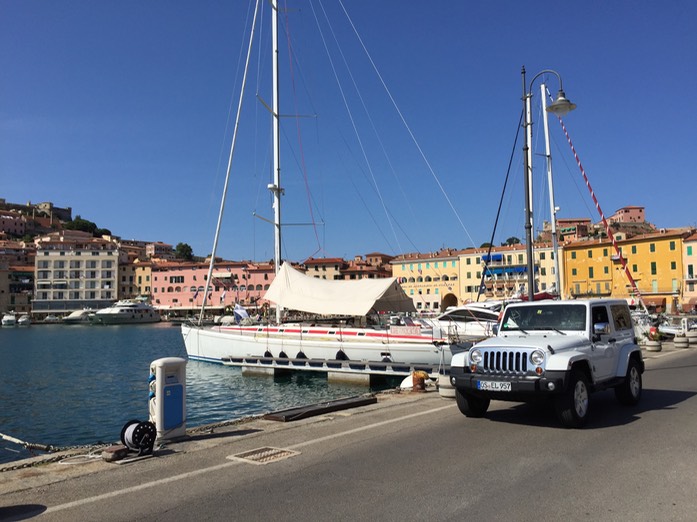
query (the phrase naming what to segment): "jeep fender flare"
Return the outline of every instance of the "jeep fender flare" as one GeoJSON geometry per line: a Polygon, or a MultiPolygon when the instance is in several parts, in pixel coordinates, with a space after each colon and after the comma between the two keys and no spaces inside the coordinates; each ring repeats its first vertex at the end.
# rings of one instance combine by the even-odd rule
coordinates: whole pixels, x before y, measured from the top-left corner
{"type": "Polygon", "coordinates": [[[624,377],[626,374],[630,358],[636,358],[639,364],[641,373],[643,373],[645,368],[640,349],[636,344],[628,344],[623,346],[618,355],[617,363],[617,367],[615,371],[615,377],[624,377]]]}

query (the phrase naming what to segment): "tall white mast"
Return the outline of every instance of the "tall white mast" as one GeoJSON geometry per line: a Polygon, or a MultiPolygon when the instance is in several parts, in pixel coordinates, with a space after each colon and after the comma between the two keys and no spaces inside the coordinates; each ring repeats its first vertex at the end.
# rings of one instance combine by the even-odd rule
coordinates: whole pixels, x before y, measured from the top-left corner
{"type": "MultiPolygon", "coordinates": [[[[271,0],[272,14],[272,41],[273,90],[272,112],[273,122],[273,158],[274,180],[273,184],[268,186],[274,196],[274,227],[275,231],[274,238],[274,256],[275,272],[277,276],[280,270],[281,256],[281,196],[282,190],[280,184],[280,134],[279,89],[278,24],[278,4],[277,0],[271,0]]],[[[281,307],[277,303],[276,310],[276,321],[280,323],[281,317],[281,307]]]]}

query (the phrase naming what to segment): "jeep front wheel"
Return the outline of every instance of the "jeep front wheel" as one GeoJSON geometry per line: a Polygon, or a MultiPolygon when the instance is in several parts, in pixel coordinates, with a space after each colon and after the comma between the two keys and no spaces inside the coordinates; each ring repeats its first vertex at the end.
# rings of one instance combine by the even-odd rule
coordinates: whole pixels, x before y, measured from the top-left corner
{"type": "Polygon", "coordinates": [[[581,428],[586,424],[589,411],[589,395],[588,382],[584,373],[577,370],[572,372],[569,384],[568,390],[556,398],[555,405],[556,412],[559,419],[563,426],[567,428],[581,428]]]}
{"type": "Polygon", "coordinates": [[[642,391],[642,377],[639,363],[634,359],[630,359],[628,363],[627,373],[623,382],[615,388],[615,393],[616,397],[621,404],[629,406],[636,405],[640,399],[642,391]]]}
{"type": "Polygon", "coordinates": [[[486,413],[490,404],[490,399],[482,398],[466,393],[462,392],[458,389],[456,391],[456,403],[461,413],[467,417],[482,418],[486,413]]]}

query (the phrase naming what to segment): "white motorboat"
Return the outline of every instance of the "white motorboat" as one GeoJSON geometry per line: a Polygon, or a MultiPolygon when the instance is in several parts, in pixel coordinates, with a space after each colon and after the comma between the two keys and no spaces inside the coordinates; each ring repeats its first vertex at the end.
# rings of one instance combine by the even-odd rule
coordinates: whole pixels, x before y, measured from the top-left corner
{"type": "Polygon", "coordinates": [[[4,327],[10,327],[15,326],[17,325],[17,321],[16,314],[10,311],[5,313],[2,317],[1,324],[4,327]]]}
{"type": "Polygon", "coordinates": [[[434,334],[442,337],[455,338],[466,340],[480,340],[495,334],[494,327],[498,323],[499,315],[503,307],[503,301],[491,303],[485,301],[471,303],[446,309],[444,313],[435,318],[421,320],[434,328],[434,334]]]}
{"type": "Polygon", "coordinates": [[[91,322],[91,316],[96,312],[91,309],[83,309],[81,310],[77,310],[72,312],[68,315],[62,318],[61,320],[63,324],[83,324],[91,322]]]}
{"type": "Polygon", "coordinates": [[[121,324],[129,324],[152,323],[161,321],[161,317],[158,311],[148,304],[139,300],[121,300],[106,308],[98,310],[91,318],[95,323],[108,325],[121,324]]]}
{"type": "Polygon", "coordinates": [[[31,317],[27,314],[22,314],[17,320],[17,325],[20,326],[30,326],[31,324],[31,317]]]}

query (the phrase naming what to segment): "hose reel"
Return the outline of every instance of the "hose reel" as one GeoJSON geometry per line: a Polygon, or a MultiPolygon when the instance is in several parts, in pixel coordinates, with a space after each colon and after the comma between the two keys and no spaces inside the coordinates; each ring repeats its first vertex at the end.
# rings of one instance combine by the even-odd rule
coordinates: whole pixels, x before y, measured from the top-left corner
{"type": "Polygon", "coordinates": [[[139,456],[152,454],[157,434],[157,430],[155,424],[149,421],[143,422],[136,420],[131,420],[125,424],[121,432],[121,441],[130,451],[137,451],[139,456]]]}

